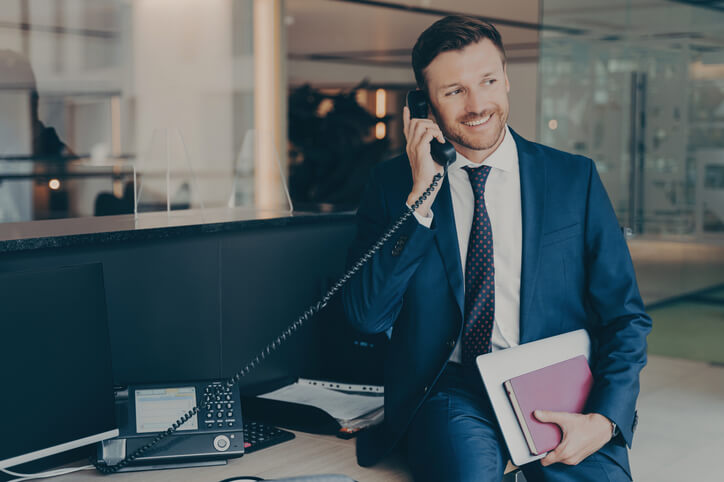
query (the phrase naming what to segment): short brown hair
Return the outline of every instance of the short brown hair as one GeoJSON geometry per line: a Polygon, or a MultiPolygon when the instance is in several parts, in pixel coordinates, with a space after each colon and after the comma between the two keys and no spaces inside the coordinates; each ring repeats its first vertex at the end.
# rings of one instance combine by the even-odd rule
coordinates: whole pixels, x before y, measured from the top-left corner
{"type": "Polygon", "coordinates": [[[503,64],[507,61],[500,34],[492,24],[478,19],[462,16],[447,16],[428,27],[419,37],[412,51],[412,65],[417,84],[420,89],[426,90],[426,84],[424,74],[424,70],[440,53],[453,50],[460,50],[485,38],[490,39],[500,52],[503,64]]]}

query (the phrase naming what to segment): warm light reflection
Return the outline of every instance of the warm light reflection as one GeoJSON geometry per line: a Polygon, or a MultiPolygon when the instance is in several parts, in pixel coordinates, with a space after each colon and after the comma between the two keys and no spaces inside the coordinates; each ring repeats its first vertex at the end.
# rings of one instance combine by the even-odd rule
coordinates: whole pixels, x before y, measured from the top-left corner
{"type": "Polygon", "coordinates": [[[380,140],[385,138],[386,134],[386,126],[384,122],[378,122],[375,127],[375,137],[380,140]]]}
{"type": "Polygon", "coordinates": [[[363,89],[359,89],[356,93],[356,99],[357,103],[363,106],[367,106],[367,98],[368,98],[367,94],[368,94],[367,90],[363,89]]]}
{"type": "Polygon", "coordinates": [[[386,113],[386,93],[385,89],[377,89],[376,94],[376,117],[379,118],[385,117],[386,113]]]}
{"type": "Polygon", "coordinates": [[[558,126],[558,121],[555,119],[551,119],[548,123],[548,125],[549,129],[554,130],[556,130],[558,126]]]}
{"type": "Polygon", "coordinates": [[[58,190],[60,187],[60,181],[57,179],[51,179],[48,184],[49,188],[52,190],[58,190]]]}

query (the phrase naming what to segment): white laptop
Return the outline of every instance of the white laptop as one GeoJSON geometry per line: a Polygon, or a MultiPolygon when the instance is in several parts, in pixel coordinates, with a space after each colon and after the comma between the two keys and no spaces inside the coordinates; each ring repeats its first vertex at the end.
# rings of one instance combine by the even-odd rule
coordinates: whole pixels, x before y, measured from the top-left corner
{"type": "Polygon", "coordinates": [[[590,337],[585,329],[575,331],[543,339],[518,346],[478,356],[476,362],[506,443],[513,463],[519,466],[544,457],[546,453],[539,455],[531,454],[517,419],[502,383],[512,378],[537,369],[584,354],[588,360],[590,356],[590,337]]]}

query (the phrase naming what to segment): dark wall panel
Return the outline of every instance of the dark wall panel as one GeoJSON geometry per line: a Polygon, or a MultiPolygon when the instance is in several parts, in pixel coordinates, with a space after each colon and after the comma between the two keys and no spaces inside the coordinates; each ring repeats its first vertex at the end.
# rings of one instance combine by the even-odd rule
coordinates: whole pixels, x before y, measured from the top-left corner
{"type": "MultiPolygon", "coordinates": [[[[177,239],[149,242],[43,250],[7,255],[0,261],[0,271],[29,270],[99,262],[103,264],[113,358],[115,383],[166,381],[216,377],[220,374],[217,241],[210,236],[205,238],[177,239]]],[[[48,320],[49,323],[62,323],[62,320],[48,320]]]]}
{"type": "Polygon", "coordinates": [[[106,267],[106,286],[114,347],[114,360],[118,360],[118,376],[122,382],[152,382],[212,378],[220,376],[219,338],[218,279],[217,244],[212,237],[148,243],[143,245],[119,246],[104,252],[104,263],[106,267]]]}
{"type": "MultiPolygon", "coordinates": [[[[221,246],[222,312],[223,328],[222,347],[224,376],[231,376],[254,357],[323,294],[322,290],[326,280],[339,277],[343,272],[347,249],[356,230],[351,222],[345,224],[292,227],[282,230],[267,229],[239,236],[224,236],[221,246]]],[[[240,384],[245,386],[282,376],[313,376],[319,371],[320,353],[319,316],[316,316],[240,384]]]]}
{"type": "MultiPolygon", "coordinates": [[[[320,296],[323,283],[342,274],[347,248],[355,231],[352,217],[347,220],[296,226],[282,226],[190,235],[172,238],[13,252],[0,256],[0,272],[39,269],[99,262],[103,264],[111,337],[115,383],[174,381],[230,376],[320,296]]],[[[319,363],[319,324],[314,320],[244,381],[242,386],[287,375],[314,375],[319,363]]],[[[62,323],[61,319],[47,323],[62,323]]]]}

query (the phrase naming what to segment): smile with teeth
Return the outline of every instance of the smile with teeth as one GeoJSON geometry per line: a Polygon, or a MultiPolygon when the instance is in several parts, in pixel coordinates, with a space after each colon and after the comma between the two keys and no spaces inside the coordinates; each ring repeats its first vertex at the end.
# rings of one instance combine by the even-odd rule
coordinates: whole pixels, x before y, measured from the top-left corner
{"type": "Polygon", "coordinates": [[[483,124],[489,120],[492,116],[492,114],[490,114],[484,118],[474,121],[466,122],[462,123],[468,126],[473,127],[483,124]]]}

